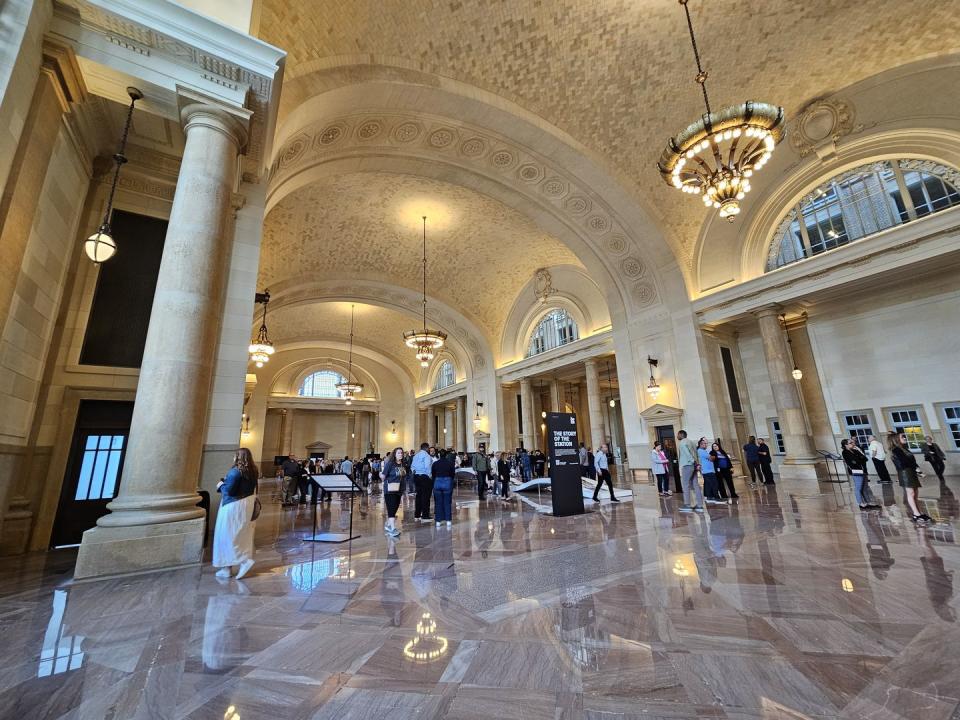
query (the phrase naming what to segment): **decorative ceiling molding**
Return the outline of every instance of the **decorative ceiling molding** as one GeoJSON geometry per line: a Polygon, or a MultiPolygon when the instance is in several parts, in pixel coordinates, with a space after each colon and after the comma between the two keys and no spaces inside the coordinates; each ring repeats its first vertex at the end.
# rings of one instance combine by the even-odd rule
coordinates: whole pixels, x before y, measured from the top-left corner
{"type": "Polygon", "coordinates": [[[645,267],[629,231],[617,222],[614,211],[599,197],[564,170],[528,148],[501,138],[481,128],[425,115],[362,113],[322,121],[301,129],[279,148],[269,171],[268,210],[286,195],[285,183],[308,169],[339,158],[383,154],[451,164],[496,180],[556,216],[590,248],[620,286],[625,305],[635,310],[650,307],[659,301],[659,294],[653,277],[631,277],[620,270],[624,262],[632,269],[645,267]]]}
{"type": "Polygon", "coordinates": [[[856,112],[852,102],[838,97],[814,99],[794,120],[789,135],[790,144],[802,159],[814,151],[822,160],[831,157],[836,154],[836,145],[842,137],[864,130],[863,124],[855,125],[856,112]]]}

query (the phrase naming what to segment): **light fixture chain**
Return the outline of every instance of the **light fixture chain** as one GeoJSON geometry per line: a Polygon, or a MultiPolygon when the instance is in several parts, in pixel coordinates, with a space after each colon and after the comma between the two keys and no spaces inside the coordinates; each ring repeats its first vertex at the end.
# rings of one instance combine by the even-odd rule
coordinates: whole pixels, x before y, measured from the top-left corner
{"type": "Polygon", "coordinates": [[[424,333],[426,334],[426,319],[427,297],[427,267],[426,244],[426,223],[427,217],[423,215],[423,258],[422,262],[423,266],[423,298],[422,302],[423,326],[424,333]]]}
{"type": "Polygon", "coordinates": [[[691,17],[688,5],[688,0],[678,0],[684,9],[692,46],[698,71],[697,80],[701,87],[707,113],[708,119],[711,113],[711,109],[705,84],[707,75],[702,66],[699,50],[696,40],[691,17]]]}
{"type": "Polygon", "coordinates": [[[115,194],[118,185],[118,181],[121,168],[127,161],[124,154],[130,128],[136,100],[136,97],[131,97],[131,101],[128,109],[124,127],[118,151],[113,157],[115,163],[114,176],[112,181],[104,218],[104,224],[109,225],[112,220],[112,212],[115,194]]]}

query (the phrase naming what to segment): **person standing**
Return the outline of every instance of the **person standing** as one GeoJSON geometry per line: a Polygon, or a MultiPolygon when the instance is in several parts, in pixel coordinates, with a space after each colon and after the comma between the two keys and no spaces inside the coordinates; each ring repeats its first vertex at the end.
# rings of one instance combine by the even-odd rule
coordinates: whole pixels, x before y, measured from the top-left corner
{"type": "Polygon", "coordinates": [[[744,458],[750,474],[750,483],[751,487],[757,487],[758,479],[762,481],[763,477],[760,465],[759,447],[754,436],[749,436],[748,441],[743,447],[744,453],[744,458]]]}
{"type": "Polygon", "coordinates": [[[501,452],[497,463],[497,467],[500,483],[500,494],[503,499],[509,498],[510,482],[510,462],[505,452],[501,452]]]}
{"type": "Polygon", "coordinates": [[[759,457],[759,463],[764,485],[775,485],[772,468],[772,455],[770,447],[763,438],[758,438],[757,443],[757,453],[759,457]]]}
{"type": "Polygon", "coordinates": [[[882,444],[875,436],[870,435],[868,439],[868,445],[866,455],[871,460],[874,467],[880,483],[891,483],[892,481],[885,463],[886,454],[882,444]]]}
{"type": "Polygon", "coordinates": [[[524,481],[528,481],[532,479],[532,462],[528,450],[522,447],[520,459],[524,481]]]}
{"type": "Polygon", "coordinates": [[[924,443],[921,448],[926,462],[930,463],[936,475],[941,482],[944,482],[945,461],[946,457],[944,452],[934,440],[932,436],[926,435],[924,443]]]}
{"type": "Polygon", "coordinates": [[[391,537],[399,537],[400,531],[396,524],[396,517],[401,501],[403,477],[403,451],[402,447],[396,447],[384,464],[383,477],[383,493],[388,517],[384,527],[385,533],[391,537]]]}
{"type": "Polygon", "coordinates": [[[220,569],[215,573],[218,578],[230,578],[232,566],[238,566],[237,579],[243,578],[253,566],[255,521],[253,515],[255,509],[259,472],[249,449],[240,447],[235,454],[234,462],[227,474],[217,485],[217,490],[221,495],[221,505],[217,516],[214,534],[212,565],[220,569]]]}
{"type": "Polygon", "coordinates": [[[738,499],[738,495],[735,490],[733,482],[732,465],[730,458],[724,450],[719,439],[711,445],[712,451],[716,457],[715,467],[717,475],[719,494],[721,498],[726,498],[729,490],[729,499],[738,499]]]}
{"type": "Polygon", "coordinates": [[[438,460],[433,464],[431,469],[432,477],[436,527],[439,528],[444,521],[449,529],[452,525],[452,496],[453,486],[456,469],[446,450],[440,449],[438,460]]]}
{"type": "Polygon", "coordinates": [[[608,446],[602,443],[595,457],[595,464],[596,484],[594,490],[593,501],[598,503],[599,497],[599,492],[605,481],[607,483],[611,502],[616,503],[621,501],[615,497],[611,475],[609,469],[609,461],[607,452],[608,446]]]}
{"type": "Polygon", "coordinates": [[[580,468],[581,470],[581,477],[589,477],[590,475],[588,452],[583,442],[581,442],[578,451],[580,468]]]}
{"type": "Polygon", "coordinates": [[[852,446],[852,442],[846,439],[841,442],[841,454],[848,471],[853,480],[855,498],[861,510],[871,510],[881,507],[870,502],[869,490],[866,483],[866,459],[864,455],[855,451],[852,446]]]}
{"type": "Polygon", "coordinates": [[[891,433],[890,440],[890,450],[893,462],[897,470],[899,483],[904,489],[907,502],[911,512],[913,522],[930,521],[930,516],[920,512],[917,503],[918,490],[921,486],[918,475],[918,468],[916,459],[909,448],[906,435],[902,433],[891,433]]]}
{"type": "Polygon", "coordinates": [[[703,512],[703,494],[697,476],[697,449],[693,441],[688,438],[685,430],[680,430],[677,435],[679,440],[678,447],[682,489],[683,503],[679,509],[680,512],[703,512]],[[696,496],[696,503],[690,506],[696,496]]]}
{"type": "Polygon", "coordinates": [[[411,469],[414,474],[414,483],[416,492],[414,518],[417,522],[429,520],[430,497],[433,489],[432,470],[434,459],[430,454],[428,443],[422,443],[419,451],[413,458],[411,462],[411,469]]]}
{"type": "Polygon", "coordinates": [[[283,474],[282,497],[282,505],[289,505],[295,503],[294,497],[298,486],[298,480],[300,472],[300,467],[295,454],[291,453],[282,464],[281,469],[283,474]]]}
{"type": "Polygon", "coordinates": [[[490,462],[487,457],[485,444],[481,443],[477,451],[472,455],[471,466],[477,475],[477,488],[479,500],[486,500],[487,484],[490,468],[490,462]]]}
{"type": "Polygon", "coordinates": [[[719,504],[723,503],[719,496],[717,478],[715,468],[715,460],[716,456],[711,450],[707,448],[707,440],[703,436],[698,442],[697,448],[698,460],[700,466],[703,479],[703,493],[705,497],[705,502],[709,504],[719,504]]]}
{"type": "Polygon", "coordinates": [[[670,497],[668,474],[669,470],[669,461],[663,449],[661,441],[655,441],[651,453],[651,467],[657,481],[658,494],[662,497],[670,497]]]}

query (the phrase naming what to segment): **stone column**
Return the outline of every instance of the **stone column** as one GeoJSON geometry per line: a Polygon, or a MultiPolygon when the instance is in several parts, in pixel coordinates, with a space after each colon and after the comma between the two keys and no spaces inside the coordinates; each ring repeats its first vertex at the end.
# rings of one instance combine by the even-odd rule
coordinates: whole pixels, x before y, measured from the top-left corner
{"type": "Polygon", "coordinates": [[[356,427],[356,413],[350,413],[347,426],[346,447],[346,454],[354,460],[356,457],[354,445],[356,427]]]}
{"type": "Polygon", "coordinates": [[[605,436],[599,380],[596,360],[589,359],[584,362],[586,377],[587,399],[587,413],[589,417],[590,439],[589,445],[596,451],[605,440],[605,436]]]}
{"type": "Polygon", "coordinates": [[[418,422],[418,426],[416,436],[414,440],[414,446],[418,451],[420,444],[426,440],[428,436],[428,423],[427,408],[421,408],[417,410],[418,422]]]}
{"type": "Polygon", "coordinates": [[[793,367],[786,339],[786,335],[778,316],[781,308],[775,306],[763,308],[756,312],[760,329],[767,368],[786,452],[780,467],[781,479],[802,480],[815,479],[824,473],[815,451],[813,441],[809,434],[797,382],[791,375],[793,367]]]}
{"type": "Polygon", "coordinates": [[[427,430],[426,441],[432,446],[436,446],[438,443],[437,434],[436,409],[433,405],[427,407],[427,430]]]}
{"type": "Polygon", "coordinates": [[[454,425],[454,407],[446,404],[443,409],[443,426],[441,430],[441,436],[440,440],[444,447],[449,447],[453,446],[455,442],[454,425]]]}
{"type": "Polygon", "coordinates": [[[293,444],[293,432],[296,410],[292,409],[283,409],[282,440],[282,453],[286,455],[296,451],[293,444]]]}
{"type": "Polygon", "coordinates": [[[466,407],[466,396],[459,396],[456,402],[456,450],[467,450],[466,407]]]}
{"type": "Polygon", "coordinates": [[[247,110],[234,112],[218,106],[193,102],[181,111],[186,141],[154,298],[119,493],[96,527],[84,534],[74,575],[79,578],[196,563],[201,560],[205,512],[196,506],[200,463],[230,254],[231,223],[230,202],[236,180],[237,158],[246,141],[247,110]]]}
{"type": "Polygon", "coordinates": [[[531,380],[526,377],[520,380],[522,422],[522,439],[524,447],[531,452],[534,450],[534,440],[536,436],[535,421],[533,414],[533,397],[531,380]]]}
{"type": "Polygon", "coordinates": [[[563,406],[559,381],[555,379],[550,381],[550,411],[555,412],[563,412],[563,406]]]}

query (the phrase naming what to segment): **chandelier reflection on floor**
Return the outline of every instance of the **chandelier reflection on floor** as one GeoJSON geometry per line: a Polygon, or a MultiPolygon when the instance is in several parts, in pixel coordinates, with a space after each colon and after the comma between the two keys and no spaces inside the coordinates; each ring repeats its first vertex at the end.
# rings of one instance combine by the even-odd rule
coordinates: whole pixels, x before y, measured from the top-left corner
{"type": "Polygon", "coordinates": [[[426,251],[426,223],[427,217],[423,215],[423,254],[422,261],[423,267],[422,330],[413,330],[404,332],[404,341],[406,345],[416,351],[416,357],[422,367],[428,367],[435,355],[436,351],[444,345],[447,335],[441,331],[428,329],[426,323],[427,296],[426,291],[427,266],[426,251]]]}
{"type": "Polygon", "coordinates": [[[404,646],[403,653],[409,659],[419,663],[430,663],[442,657],[448,649],[448,641],[446,637],[436,635],[437,625],[430,612],[424,612],[416,627],[417,635],[404,646]]]}
{"type": "Polygon", "coordinates": [[[670,140],[659,161],[658,168],[665,182],[687,193],[701,195],[705,206],[719,209],[719,216],[732,222],[740,210],[740,202],[751,189],[749,178],[768,161],[777,142],[782,138],[784,129],[784,112],[782,107],[750,100],[712,112],[705,84],[708,74],[703,68],[694,32],[687,0],[678,0],[684,10],[698,72],[695,78],[701,88],[706,110],[702,116],[670,140]]]}

